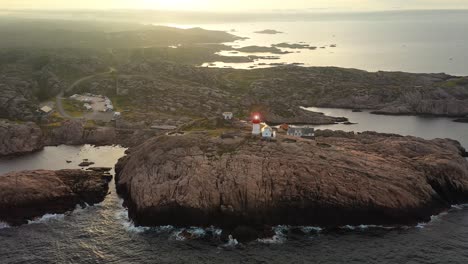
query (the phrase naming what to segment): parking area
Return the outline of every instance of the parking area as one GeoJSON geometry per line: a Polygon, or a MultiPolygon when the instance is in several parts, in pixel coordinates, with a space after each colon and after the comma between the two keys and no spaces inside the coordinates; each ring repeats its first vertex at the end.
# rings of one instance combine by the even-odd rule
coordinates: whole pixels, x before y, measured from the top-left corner
{"type": "Polygon", "coordinates": [[[115,114],[114,107],[111,101],[108,97],[101,95],[96,95],[87,93],[85,94],[77,94],[70,96],[70,99],[78,101],[83,103],[83,109],[87,111],[84,115],[85,119],[99,120],[107,122],[113,119],[115,114]]]}

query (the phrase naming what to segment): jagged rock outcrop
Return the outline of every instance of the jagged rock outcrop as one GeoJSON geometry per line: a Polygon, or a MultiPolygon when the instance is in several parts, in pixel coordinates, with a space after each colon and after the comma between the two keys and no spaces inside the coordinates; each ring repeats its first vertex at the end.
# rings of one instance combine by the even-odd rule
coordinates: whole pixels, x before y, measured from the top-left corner
{"type": "Polygon", "coordinates": [[[193,134],[173,137],[165,136],[154,138],[129,151],[129,155],[121,159],[116,166],[116,182],[118,191],[124,198],[129,210],[129,216],[139,225],[214,225],[231,228],[242,225],[257,226],[282,224],[331,226],[369,224],[412,224],[429,220],[430,216],[449,208],[451,204],[466,202],[468,198],[468,162],[461,156],[463,148],[455,141],[443,139],[425,140],[419,138],[369,132],[360,134],[339,133],[323,132],[326,137],[318,137],[316,141],[299,139],[295,141],[279,139],[275,142],[264,142],[247,136],[227,139],[216,138],[201,134],[193,134]]]}
{"type": "Polygon", "coordinates": [[[77,145],[84,144],[83,136],[85,128],[84,127],[83,121],[79,120],[66,120],[61,123],[60,126],[54,127],[46,127],[44,128],[46,140],[46,145],[59,145],[63,144],[68,145],[77,145]]]}
{"type": "Polygon", "coordinates": [[[18,155],[32,152],[40,150],[44,147],[43,136],[42,130],[34,123],[30,122],[24,123],[20,123],[12,122],[4,120],[0,120],[0,157],[3,156],[18,155]]]}
{"type": "Polygon", "coordinates": [[[57,171],[38,170],[34,171],[25,171],[8,173],[0,176],[0,221],[6,222],[12,225],[18,225],[27,223],[27,221],[48,213],[63,213],[72,210],[78,205],[92,205],[103,201],[108,192],[108,184],[112,177],[108,174],[102,172],[75,170],[61,170],[57,171]]]}

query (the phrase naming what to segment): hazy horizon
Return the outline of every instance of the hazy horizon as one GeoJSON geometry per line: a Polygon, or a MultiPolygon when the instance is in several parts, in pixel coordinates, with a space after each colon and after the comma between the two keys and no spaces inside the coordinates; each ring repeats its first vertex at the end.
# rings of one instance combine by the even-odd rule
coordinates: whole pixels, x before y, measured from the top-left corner
{"type": "Polygon", "coordinates": [[[374,11],[407,10],[462,9],[468,9],[468,1],[460,0],[349,0],[330,0],[326,1],[318,0],[289,0],[286,6],[283,1],[277,0],[258,0],[254,1],[244,0],[233,1],[217,0],[103,0],[99,1],[89,0],[74,1],[40,0],[0,0],[0,9],[21,10],[114,10],[118,9],[147,10],[195,11],[214,12],[257,12],[312,11],[334,12],[353,11],[374,11]]]}

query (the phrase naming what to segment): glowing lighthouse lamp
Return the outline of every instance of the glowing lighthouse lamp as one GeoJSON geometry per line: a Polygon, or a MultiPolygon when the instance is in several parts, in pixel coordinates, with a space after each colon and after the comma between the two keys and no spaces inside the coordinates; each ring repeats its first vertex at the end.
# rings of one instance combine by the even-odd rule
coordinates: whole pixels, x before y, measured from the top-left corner
{"type": "Polygon", "coordinates": [[[261,128],[260,124],[261,122],[260,115],[258,113],[254,113],[252,119],[252,135],[254,135],[256,136],[261,134],[261,128]]]}

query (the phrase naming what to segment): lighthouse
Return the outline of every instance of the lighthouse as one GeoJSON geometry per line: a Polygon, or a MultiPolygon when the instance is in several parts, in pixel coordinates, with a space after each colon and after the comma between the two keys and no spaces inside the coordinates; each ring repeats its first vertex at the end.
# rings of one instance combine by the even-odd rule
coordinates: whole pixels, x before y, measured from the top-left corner
{"type": "Polygon", "coordinates": [[[260,125],[261,121],[260,116],[259,114],[254,114],[252,118],[252,135],[256,136],[261,134],[261,129],[260,125]]]}

